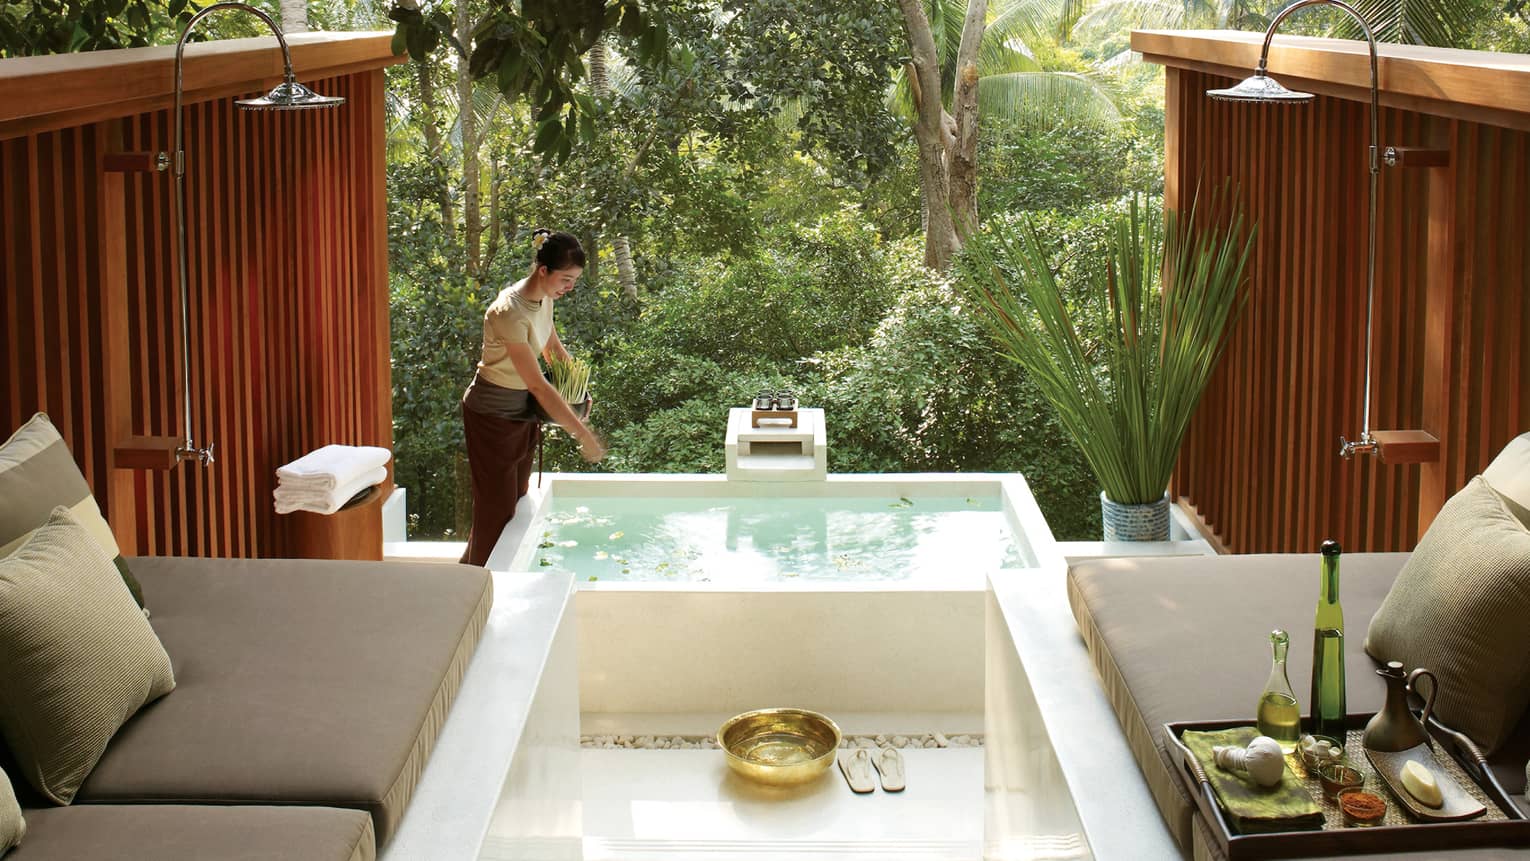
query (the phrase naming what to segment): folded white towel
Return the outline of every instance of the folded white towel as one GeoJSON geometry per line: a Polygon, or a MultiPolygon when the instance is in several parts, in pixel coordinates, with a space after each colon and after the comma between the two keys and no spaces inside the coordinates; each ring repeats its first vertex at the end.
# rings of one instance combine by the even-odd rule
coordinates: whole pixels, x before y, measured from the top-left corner
{"type": "Polygon", "coordinates": [[[281,484],[308,489],[331,490],[352,483],[361,476],[387,464],[392,457],[389,449],[372,446],[351,446],[330,444],[315,450],[277,469],[276,473],[281,484]]]}
{"type": "Polygon", "coordinates": [[[386,481],[387,473],[386,467],[377,467],[346,485],[329,491],[319,491],[304,489],[294,489],[280,484],[273,492],[276,513],[283,514],[301,510],[331,515],[357,494],[371,486],[386,481]]]}

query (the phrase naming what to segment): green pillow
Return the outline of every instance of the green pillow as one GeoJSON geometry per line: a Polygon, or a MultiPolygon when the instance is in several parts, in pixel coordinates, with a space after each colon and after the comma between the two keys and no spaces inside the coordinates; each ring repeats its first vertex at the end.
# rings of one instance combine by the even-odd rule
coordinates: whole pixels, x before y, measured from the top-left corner
{"type": "Polygon", "coordinates": [[[1364,650],[1379,661],[1401,661],[1406,668],[1428,667],[1441,682],[1434,711],[1442,722],[1465,733],[1489,754],[1498,748],[1511,734],[1530,701],[1530,532],[1480,475],[1447,502],[1419,542],[1369,625],[1364,650]]]}
{"type": "Polygon", "coordinates": [[[8,850],[19,845],[26,832],[26,823],[9,779],[2,769],[0,772],[0,857],[4,856],[8,850]]]}
{"type": "Polygon", "coordinates": [[[59,804],[69,804],[117,730],[143,706],[173,689],[175,684],[168,656],[109,559],[91,534],[76,522],[67,508],[61,505],[12,553],[0,561],[0,732],[23,775],[39,792],[59,804]]]}
{"type": "Polygon", "coordinates": [[[87,529],[116,567],[139,607],[144,607],[141,587],[124,560],[113,535],[67,445],[45,414],[37,413],[0,447],[0,557],[11,552],[45,521],[54,507],[61,505],[68,507],[76,520],[87,529]]]}

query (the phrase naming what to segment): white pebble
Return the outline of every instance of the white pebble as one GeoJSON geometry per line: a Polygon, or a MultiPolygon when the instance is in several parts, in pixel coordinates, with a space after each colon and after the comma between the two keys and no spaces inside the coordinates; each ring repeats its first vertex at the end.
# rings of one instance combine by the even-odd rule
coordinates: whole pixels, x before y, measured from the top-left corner
{"type": "Polygon", "coordinates": [[[944,748],[949,746],[949,741],[943,734],[936,732],[933,737],[935,745],[940,748],[944,748]]]}

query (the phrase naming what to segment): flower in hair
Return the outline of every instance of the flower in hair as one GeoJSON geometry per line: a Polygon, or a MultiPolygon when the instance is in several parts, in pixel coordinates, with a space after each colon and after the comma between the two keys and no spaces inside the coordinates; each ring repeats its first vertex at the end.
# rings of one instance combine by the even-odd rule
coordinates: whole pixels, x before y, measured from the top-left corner
{"type": "Polygon", "coordinates": [[[539,251],[545,243],[551,234],[547,232],[541,232],[533,235],[531,243],[534,251],[539,251]]]}

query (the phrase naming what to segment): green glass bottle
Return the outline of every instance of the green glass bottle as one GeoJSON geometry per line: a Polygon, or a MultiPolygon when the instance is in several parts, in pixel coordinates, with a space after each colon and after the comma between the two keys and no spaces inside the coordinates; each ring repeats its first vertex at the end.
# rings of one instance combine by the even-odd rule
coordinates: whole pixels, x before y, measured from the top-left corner
{"type": "Polygon", "coordinates": [[[1258,732],[1277,741],[1283,752],[1290,753],[1296,746],[1301,735],[1299,705],[1288,679],[1286,667],[1289,638],[1285,631],[1277,629],[1271,633],[1272,667],[1257,708],[1256,721],[1258,732]]]}
{"type": "Polygon", "coordinates": [[[1339,568],[1341,549],[1337,541],[1328,540],[1323,543],[1321,550],[1321,582],[1315,617],[1311,699],[1311,734],[1329,738],[1342,745],[1345,741],[1346,692],[1345,681],[1343,615],[1339,594],[1339,568]]]}

